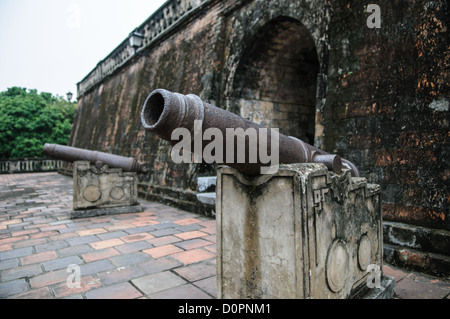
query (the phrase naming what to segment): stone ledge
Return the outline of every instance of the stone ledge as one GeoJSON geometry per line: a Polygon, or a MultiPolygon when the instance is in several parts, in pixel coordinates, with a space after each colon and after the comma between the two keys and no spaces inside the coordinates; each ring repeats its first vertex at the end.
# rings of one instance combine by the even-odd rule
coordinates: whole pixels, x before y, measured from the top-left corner
{"type": "Polygon", "coordinates": [[[434,229],[421,226],[389,221],[383,221],[383,229],[384,237],[383,239],[386,244],[402,246],[406,248],[425,251],[438,254],[449,255],[448,247],[450,247],[450,231],[442,229],[434,229]]]}
{"type": "Polygon", "coordinates": [[[388,244],[384,244],[383,260],[386,262],[401,268],[415,270],[427,274],[440,277],[450,277],[450,257],[445,255],[426,252],[395,245],[388,244]]]}
{"type": "Polygon", "coordinates": [[[157,202],[178,208],[184,210],[209,217],[215,217],[215,205],[211,202],[204,203],[197,199],[197,195],[202,193],[200,193],[189,190],[175,188],[165,187],[143,183],[138,183],[138,196],[146,200],[157,202]]]}
{"type": "Polygon", "coordinates": [[[210,205],[214,207],[215,207],[216,199],[216,194],[215,192],[213,193],[201,193],[197,194],[197,199],[202,203],[206,205],[210,205]]]}
{"type": "Polygon", "coordinates": [[[133,206],[124,206],[120,207],[102,208],[98,208],[83,210],[75,210],[69,213],[72,219],[92,217],[108,215],[113,215],[131,213],[138,213],[143,211],[142,206],[138,205],[133,206]]]}

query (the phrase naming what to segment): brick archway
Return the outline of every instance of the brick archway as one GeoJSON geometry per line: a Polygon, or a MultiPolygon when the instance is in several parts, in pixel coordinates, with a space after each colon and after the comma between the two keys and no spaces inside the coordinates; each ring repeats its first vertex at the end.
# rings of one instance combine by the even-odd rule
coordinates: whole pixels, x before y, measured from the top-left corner
{"type": "Polygon", "coordinates": [[[252,121],[274,128],[279,128],[281,133],[297,137],[309,143],[314,144],[316,104],[317,78],[320,69],[320,65],[314,41],[308,29],[296,19],[285,17],[279,17],[268,22],[256,32],[251,41],[247,44],[234,76],[232,98],[233,102],[231,110],[252,121]]]}

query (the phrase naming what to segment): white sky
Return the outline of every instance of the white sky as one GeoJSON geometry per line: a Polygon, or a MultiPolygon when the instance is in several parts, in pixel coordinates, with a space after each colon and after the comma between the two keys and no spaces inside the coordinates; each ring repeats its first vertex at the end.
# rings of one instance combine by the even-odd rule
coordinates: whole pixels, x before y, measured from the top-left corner
{"type": "Polygon", "coordinates": [[[60,95],[65,97],[67,92],[71,91],[76,98],[76,84],[80,81],[136,28],[140,25],[167,0],[0,0],[0,91],[5,91],[8,87],[17,86],[60,95]]]}

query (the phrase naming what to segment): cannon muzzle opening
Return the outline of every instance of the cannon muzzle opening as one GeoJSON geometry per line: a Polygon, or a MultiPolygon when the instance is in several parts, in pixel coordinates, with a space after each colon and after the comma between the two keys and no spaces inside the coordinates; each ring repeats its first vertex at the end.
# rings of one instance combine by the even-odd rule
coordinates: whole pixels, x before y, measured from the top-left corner
{"type": "Polygon", "coordinates": [[[150,95],[146,102],[145,101],[145,106],[143,110],[142,118],[143,120],[143,124],[146,129],[150,129],[156,126],[165,108],[165,102],[166,100],[161,92],[155,92],[154,94],[150,95]]]}

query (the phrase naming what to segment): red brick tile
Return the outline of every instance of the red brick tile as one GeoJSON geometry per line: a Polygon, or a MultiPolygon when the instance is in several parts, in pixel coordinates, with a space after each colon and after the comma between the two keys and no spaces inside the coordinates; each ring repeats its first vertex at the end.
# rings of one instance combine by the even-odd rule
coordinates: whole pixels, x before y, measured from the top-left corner
{"type": "MultiPolygon", "coordinates": [[[[14,220],[9,220],[1,222],[0,223],[0,227],[5,226],[7,226],[15,224],[22,223],[22,220],[18,219],[12,219],[14,220]]],[[[5,227],[4,229],[6,229],[5,227]]]]}
{"type": "Polygon", "coordinates": [[[216,221],[217,220],[214,219],[210,220],[199,223],[199,225],[203,226],[207,228],[212,227],[216,227],[216,221]]]}
{"type": "Polygon", "coordinates": [[[184,240],[188,240],[190,239],[197,238],[209,235],[205,233],[200,231],[188,231],[190,232],[186,232],[177,234],[174,235],[184,240]]]}
{"type": "Polygon", "coordinates": [[[22,278],[31,277],[35,276],[42,273],[42,269],[40,264],[32,264],[34,265],[30,265],[19,267],[15,267],[10,269],[4,270],[2,270],[2,274],[1,276],[2,282],[4,282],[22,278]]]}
{"type": "Polygon", "coordinates": [[[12,250],[12,244],[2,244],[4,245],[0,245],[0,252],[5,251],[12,250]]]}
{"type": "Polygon", "coordinates": [[[152,274],[132,280],[133,284],[146,294],[149,295],[172,288],[186,284],[186,281],[182,279],[178,276],[169,271],[160,272],[152,274]]]}
{"type": "Polygon", "coordinates": [[[51,299],[53,298],[48,287],[44,287],[37,289],[33,289],[29,291],[9,297],[9,298],[14,299],[51,299]]]}
{"type": "Polygon", "coordinates": [[[206,233],[215,235],[217,230],[216,227],[217,226],[211,226],[204,228],[200,229],[201,231],[206,233]]]}
{"type": "Polygon", "coordinates": [[[194,239],[180,242],[175,244],[176,246],[181,248],[185,250],[189,250],[202,247],[209,245],[211,245],[211,242],[204,240],[201,238],[196,238],[198,239],[194,239]]]}
{"type": "Polygon", "coordinates": [[[51,236],[55,235],[59,235],[60,234],[59,232],[55,230],[56,231],[50,231],[40,232],[35,234],[31,234],[30,237],[31,238],[39,238],[51,236]]]}
{"type": "Polygon", "coordinates": [[[140,241],[145,240],[149,240],[154,238],[155,237],[147,233],[137,233],[139,234],[134,234],[126,236],[120,237],[120,239],[127,243],[131,243],[140,241]]]}
{"type": "Polygon", "coordinates": [[[86,297],[89,299],[133,299],[137,298],[142,297],[142,294],[128,282],[124,282],[126,283],[122,283],[100,288],[86,292],[86,297]]]}
{"type": "Polygon", "coordinates": [[[47,242],[46,238],[33,238],[35,239],[30,239],[21,241],[16,243],[14,243],[14,248],[19,248],[29,246],[38,245],[47,243],[47,242]]]}
{"type": "Polygon", "coordinates": [[[184,225],[188,225],[198,223],[200,222],[200,220],[193,218],[186,218],[188,219],[183,219],[175,221],[173,223],[184,226],[184,225]]]}
{"type": "Polygon", "coordinates": [[[34,277],[29,280],[31,288],[39,288],[57,283],[64,282],[66,281],[69,275],[66,270],[67,269],[63,269],[59,270],[45,273],[34,277]]]}
{"type": "Polygon", "coordinates": [[[159,224],[159,222],[152,220],[142,220],[144,221],[140,221],[132,222],[133,225],[137,227],[145,226],[149,226],[159,224]]]}
{"type": "Polygon", "coordinates": [[[40,212],[40,209],[31,208],[27,209],[25,212],[21,212],[21,214],[25,214],[24,213],[28,214],[32,214],[40,212]]]}
{"type": "Polygon", "coordinates": [[[52,288],[56,298],[65,298],[65,297],[86,292],[101,286],[100,280],[91,276],[81,276],[80,281],[80,288],[69,288],[66,281],[55,285],[52,288]]]}
{"type": "Polygon", "coordinates": [[[415,274],[411,274],[396,283],[396,287],[395,291],[397,296],[402,299],[442,299],[448,294],[448,290],[440,287],[436,285],[433,285],[419,281],[417,279],[415,274]]]}
{"type": "Polygon", "coordinates": [[[89,243],[94,249],[98,250],[116,246],[124,244],[125,243],[121,240],[117,238],[113,238],[113,239],[106,240],[89,243]]]}
{"type": "Polygon", "coordinates": [[[215,297],[217,294],[217,277],[215,276],[200,280],[195,282],[194,285],[200,288],[204,291],[215,297]]]}
{"type": "Polygon", "coordinates": [[[207,236],[201,238],[208,241],[210,241],[212,243],[216,243],[217,238],[216,235],[211,235],[207,236]]]}
{"type": "Polygon", "coordinates": [[[189,264],[197,262],[208,259],[214,258],[216,254],[213,254],[202,249],[197,249],[193,250],[177,253],[171,256],[184,264],[189,264]]]}
{"type": "Polygon", "coordinates": [[[86,263],[102,259],[104,259],[115,256],[119,255],[120,253],[113,248],[109,248],[101,250],[83,254],[81,256],[86,263]]]}
{"type": "Polygon", "coordinates": [[[93,229],[83,230],[75,232],[80,236],[94,235],[99,234],[106,233],[107,231],[105,229],[101,228],[95,228],[93,229]]]}
{"type": "Polygon", "coordinates": [[[45,217],[41,217],[43,218],[40,218],[33,220],[33,225],[26,226],[25,228],[28,229],[33,229],[43,227],[48,227],[50,226],[48,221],[45,217]]]}
{"type": "Polygon", "coordinates": [[[186,284],[155,293],[149,295],[150,299],[212,299],[212,297],[207,294],[200,289],[190,284],[186,284]]]}
{"type": "Polygon", "coordinates": [[[214,244],[209,246],[203,247],[204,249],[213,253],[216,254],[216,245],[214,244]]]}
{"type": "Polygon", "coordinates": [[[123,254],[126,254],[141,251],[145,249],[153,248],[151,247],[153,246],[146,241],[140,241],[136,242],[122,245],[116,247],[119,252],[123,254]]]}
{"type": "Polygon", "coordinates": [[[43,262],[46,261],[55,259],[58,257],[55,251],[47,251],[40,253],[31,255],[20,258],[22,265],[26,265],[30,264],[43,262]]]}
{"type": "Polygon", "coordinates": [[[111,232],[113,231],[122,230],[136,227],[135,225],[129,224],[115,224],[117,225],[107,226],[104,228],[111,232]]]}
{"type": "Polygon", "coordinates": [[[28,229],[30,230],[25,230],[21,231],[11,232],[11,236],[16,237],[16,236],[20,236],[27,235],[39,232],[39,230],[37,229],[28,229]]]}
{"type": "Polygon", "coordinates": [[[183,250],[170,244],[168,245],[143,250],[143,252],[148,254],[154,258],[157,258],[173,254],[178,252],[182,252],[183,250]]]}
{"type": "Polygon", "coordinates": [[[154,220],[158,217],[154,214],[145,215],[139,214],[135,219],[138,221],[149,221],[154,220]]]}
{"type": "Polygon", "coordinates": [[[57,241],[66,239],[76,237],[78,237],[79,236],[75,233],[64,233],[62,234],[56,235],[48,237],[49,240],[53,241],[57,241]]]}
{"type": "Polygon", "coordinates": [[[63,224],[59,225],[44,227],[40,227],[41,231],[45,232],[48,231],[58,230],[67,228],[67,226],[63,224]]]}
{"type": "Polygon", "coordinates": [[[395,269],[390,266],[385,264],[383,267],[383,272],[385,275],[393,277],[396,281],[398,281],[405,277],[407,275],[404,271],[397,269],[395,269]]]}
{"type": "Polygon", "coordinates": [[[174,271],[187,280],[191,282],[197,281],[203,279],[216,275],[216,267],[217,266],[204,263],[198,263],[200,264],[191,265],[183,267],[180,267],[174,270],[174,271]]]}
{"type": "Polygon", "coordinates": [[[166,236],[152,239],[147,241],[149,243],[156,247],[159,246],[165,245],[181,241],[181,239],[170,235],[168,236],[166,236]]]}
{"type": "Polygon", "coordinates": [[[98,216],[96,217],[95,217],[87,219],[85,220],[89,220],[89,224],[102,223],[112,222],[110,221],[113,219],[112,216],[106,216],[102,217],[98,216]]]}
{"type": "Polygon", "coordinates": [[[0,240],[0,245],[6,244],[10,244],[15,242],[22,241],[28,239],[28,236],[26,235],[24,236],[13,237],[5,238],[0,240]]]}
{"type": "Polygon", "coordinates": [[[119,267],[113,270],[108,271],[97,274],[98,277],[103,285],[108,285],[115,284],[121,282],[125,282],[135,278],[141,277],[147,274],[145,270],[135,265],[130,265],[132,266],[127,266],[119,267]]]}

